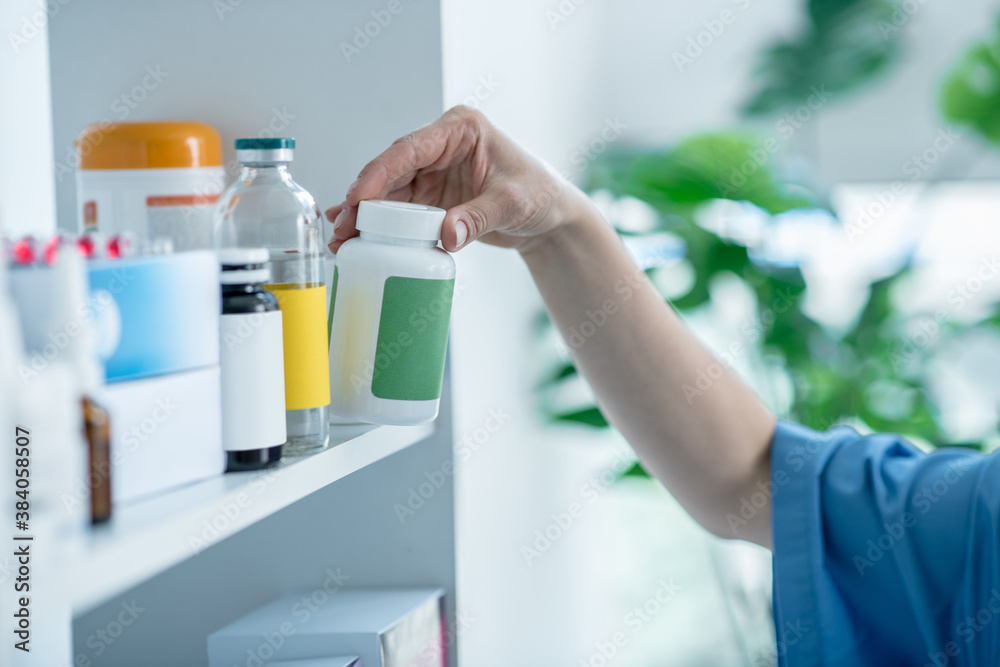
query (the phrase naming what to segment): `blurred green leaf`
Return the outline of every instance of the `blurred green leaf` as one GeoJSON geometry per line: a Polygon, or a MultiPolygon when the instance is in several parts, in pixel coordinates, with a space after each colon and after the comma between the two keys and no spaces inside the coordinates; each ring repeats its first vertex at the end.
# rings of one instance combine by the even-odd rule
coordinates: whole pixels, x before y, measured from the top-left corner
{"type": "Polygon", "coordinates": [[[622,478],[629,477],[634,477],[647,479],[651,479],[651,476],[639,462],[636,463],[619,476],[622,478]]]}
{"type": "Polygon", "coordinates": [[[806,25],[800,34],[793,39],[776,43],[762,55],[755,71],[759,84],[758,90],[744,106],[744,113],[749,116],[760,116],[804,105],[816,110],[830,98],[844,93],[873,78],[893,62],[898,52],[899,25],[906,16],[898,5],[888,0],[809,0],[806,4],[806,25]]]}
{"type": "Polygon", "coordinates": [[[815,205],[815,200],[800,193],[792,193],[774,176],[771,162],[775,157],[763,148],[766,139],[753,133],[734,130],[700,134],[685,139],[667,150],[645,151],[617,151],[606,155],[591,165],[583,184],[586,190],[606,189],[619,196],[628,195],[647,202],[668,217],[674,215],[691,221],[696,206],[713,199],[725,199],[750,202],[773,214],[815,205]]]}
{"type": "Polygon", "coordinates": [[[1000,56],[1000,31],[995,31],[984,41],[973,45],[956,64],[943,83],[941,95],[942,110],[946,118],[953,122],[970,127],[994,144],[1000,144],[1000,56]]]}
{"type": "Polygon", "coordinates": [[[597,407],[592,407],[574,411],[555,415],[554,420],[559,421],[577,423],[599,428],[605,428],[609,426],[609,423],[597,407]]]}
{"type": "Polygon", "coordinates": [[[542,387],[557,384],[569,377],[574,377],[579,374],[576,368],[572,363],[567,362],[559,366],[547,377],[542,382],[542,387]]]}
{"type": "MultiPolygon", "coordinates": [[[[615,196],[632,196],[643,200],[661,213],[657,232],[668,231],[686,243],[686,259],[695,276],[690,291],[670,303],[681,313],[700,308],[711,301],[710,284],[723,272],[737,276],[756,295],[757,315],[740,328],[740,343],[772,372],[786,374],[792,385],[791,406],[785,416],[822,431],[841,419],[859,419],[873,430],[898,433],[938,445],[947,445],[940,417],[927,391],[924,367],[939,343],[915,347],[906,337],[907,321],[894,305],[893,293],[911,275],[908,267],[870,286],[867,301],[856,321],[845,331],[831,332],[804,313],[805,282],[799,268],[767,266],[754,262],[745,247],[721,237],[698,224],[698,208],[710,200],[719,198],[749,201],[774,214],[816,203],[809,197],[792,193],[774,174],[774,165],[767,162],[745,169],[747,157],[757,144],[754,135],[729,131],[698,135],[665,150],[608,153],[594,162],[584,181],[587,188],[608,190],[615,196]]],[[[553,420],[602,428],[609,424],[596,406],[567,412],[549,406],[545,409],[553,420]]],[[[558,366],[543,384],[543,391],[555,390],[576,375],[571,363],[558,366]]],[[[985,328],[1000,334],[1000,308],[994,315],[970,328],[985,328]]],[[[940,328],[942,342],[971,327],[945,323],[940,328]]],[[[625,475],[648,475],[638,464],[625,475]]]]}

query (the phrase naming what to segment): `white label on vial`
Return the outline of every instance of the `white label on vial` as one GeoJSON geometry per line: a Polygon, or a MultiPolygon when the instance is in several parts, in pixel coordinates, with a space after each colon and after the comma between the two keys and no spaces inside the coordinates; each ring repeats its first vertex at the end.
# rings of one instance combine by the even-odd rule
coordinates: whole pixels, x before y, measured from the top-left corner
{"type": "Polygon", "coordinates": [[[275,311],[263,313],[245,313],[221,315],[222,413],[223,439],[225,451],[237,451],[263,449],[283,444],[286,439],[285,399],[281,312],[275,311]]]}

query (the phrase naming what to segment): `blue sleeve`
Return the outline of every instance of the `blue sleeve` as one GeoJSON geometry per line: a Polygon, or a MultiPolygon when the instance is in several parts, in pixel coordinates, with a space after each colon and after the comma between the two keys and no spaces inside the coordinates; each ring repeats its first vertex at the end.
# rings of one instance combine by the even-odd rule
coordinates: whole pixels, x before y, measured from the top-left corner
{"type": "Polygon", "coordinates": [[[1000,666],[1000,453],[986,455],[950,447],[928,454],[896,435],[862,436],[848,427],[821,433],[780,421],[772,445],[774,604],[780,664],[791,666],[833,665],[1000,666]]]}

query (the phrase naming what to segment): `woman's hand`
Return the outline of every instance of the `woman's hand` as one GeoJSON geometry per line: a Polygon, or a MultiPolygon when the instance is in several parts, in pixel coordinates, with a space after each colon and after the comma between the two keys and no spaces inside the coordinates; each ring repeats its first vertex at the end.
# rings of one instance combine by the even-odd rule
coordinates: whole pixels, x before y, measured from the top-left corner
{"type": "Polygon", "coordinates": [[[526,250],[536,240],[572,220],[579,219],[590,205],[586,196],[545,164],[529,154],[492,126],[482,113],[460,105],[451,109],[435,122],[400,139],[363,168],[358,178],[348,189],[345,202],[326,210],[326,217],[334,224],[334,235],[328,246],[335,253],[344,242],[358,233],[355,226],[359,202],[370,199],[389,199],[437,206],[448,210],[442,229],[441,240],[445,250],[455,251],[477,238],[495,245],[526,250]]]}
{"type": "Polygon", "coordinates": [[[331,251],[356,234],[355,221],[360,200],[384,198],[417,202],[449,209],[442,230],[443,247],[452,252],[474,239],[518,249],[545,300],[550,313],[573,352],[574,361],[592,387],[604,414],[630,442],[648,470],[660,480],[700,523],[718,535],[748,539],[766,546],[771,542],[771,507],[766,505],[736,533],[726,519],[770,481],[770,443],[776,425],[773,416],[735,374],[719,362],[694,337],[634,263],[612,227],[605,222],[586,196],[491,126],[481,113],[459,106],[434,123],[398,141],[366,167],[348,192],[346,202],[326,212],[336,226],[331,251]],[[710,388],[694,400],[685,392],[709,369],[719,368],[710,388]]]}

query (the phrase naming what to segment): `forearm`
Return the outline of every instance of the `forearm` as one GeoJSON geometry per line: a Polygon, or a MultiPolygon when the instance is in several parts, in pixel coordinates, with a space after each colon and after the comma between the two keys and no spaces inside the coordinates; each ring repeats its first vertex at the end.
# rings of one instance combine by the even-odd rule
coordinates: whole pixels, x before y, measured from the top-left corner
{"type": "MultiPolygon", "coordinates": [[[[397,141],[364,168],[341,204],[326,211],[334,225],[333,252],[356,233],[356,214],[362,199],[387,199],[418,202],[447,208],[441,231],[441,245],[451,253],[476,240],[518,249],[532,272],[554,319],[574,350],[575,359],[611,422],[626,436],[650,472],[659,478],[698,521],[720,535],[733,536],[725,517],[740,511],[740,498],[760,497],[756,484],[768,482],[770,445],[775,421],[753,393],[699,344],[632,262],[613,230],[604,223],[588,198],[491,126],[479,111],[457,106],[433,123],[397,141]],[[690,402],[683,386],[696,384],[699,371],[714,375],[713,387],[690,402]]],[[[770,506],[762,508],[738,536],[765,544],[770,542],[770,506]]]]}
{"type": "Polygon", "coordinates": [[[551,316],[570,345],[574,361],[595,392],[602,411],[631,444],[645,466],[704,527],[720,535],[747,539],[770,546],[770,506],[765,508],[735,536],[725,517],[739,512],[741,498],[750,497],[769,476],[769,448],[776,421],[758,398],[732,371],[722,366],[692,334],[632,261],[616,233],[588,206],[574,220],[522,249],[522,254],[543,296],[551,316]],[[710,370],[723,372],[702,395],[685,394],[684,385],[693,386],[700,371],[710,370]]]}

